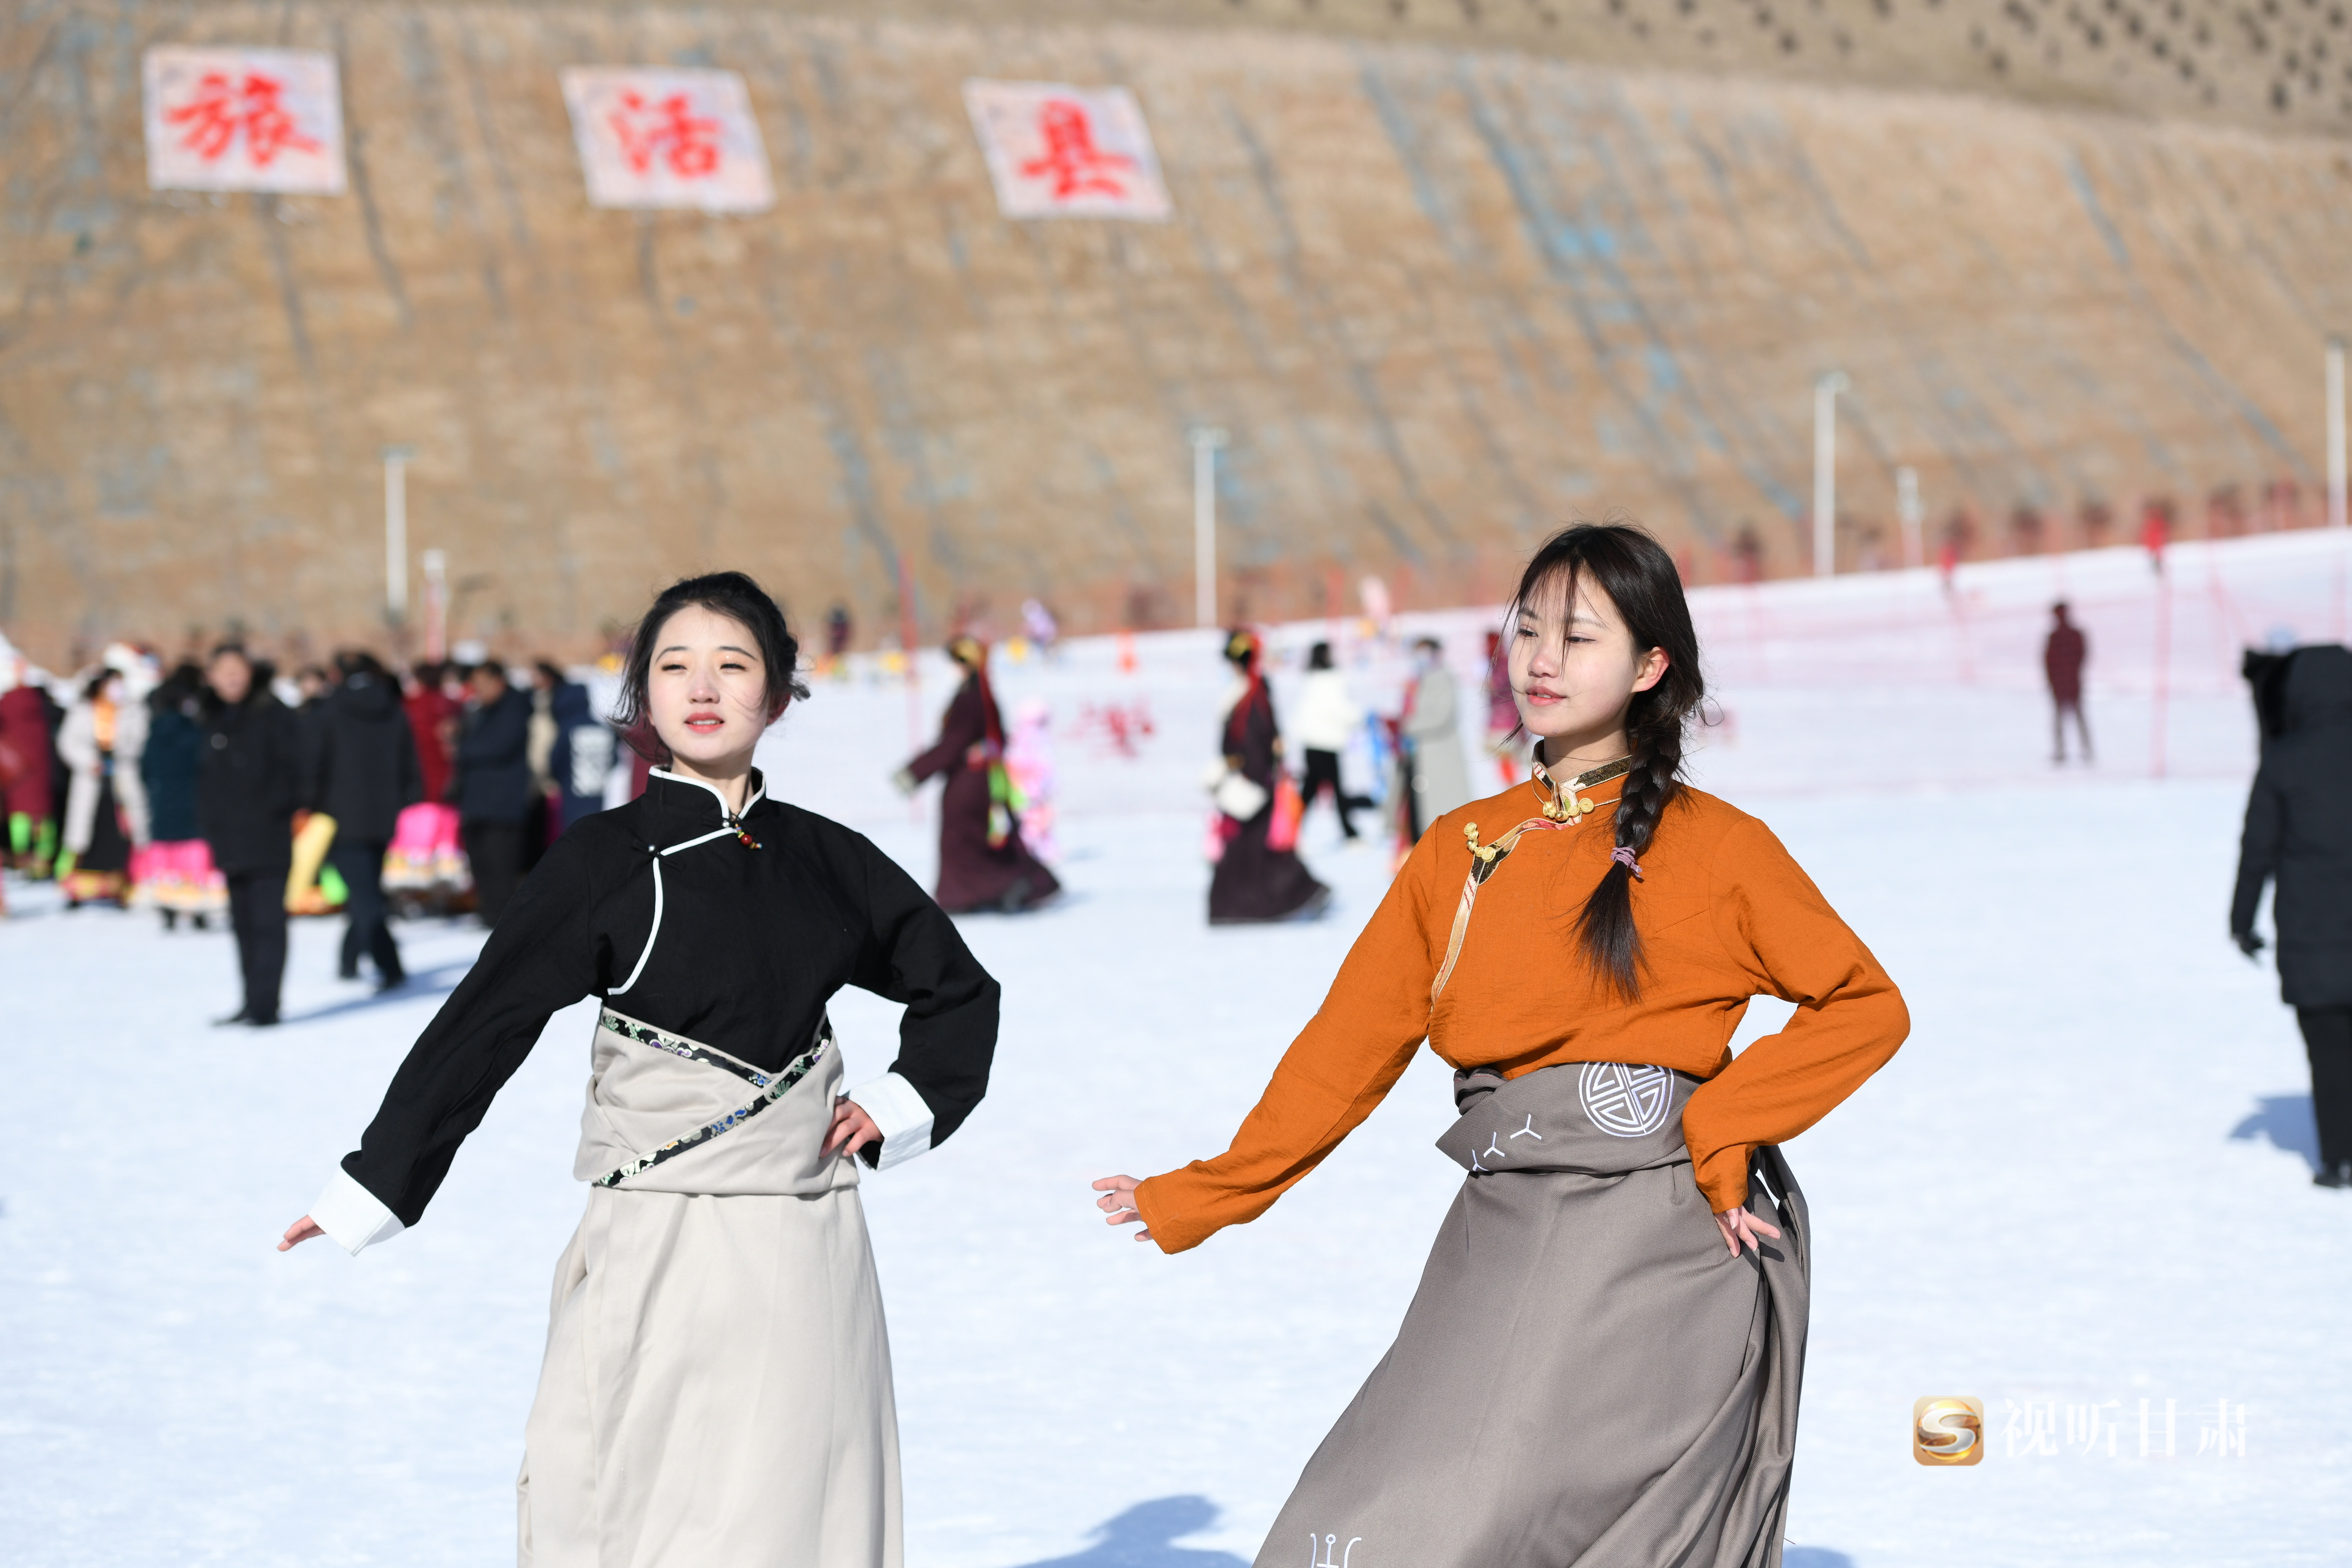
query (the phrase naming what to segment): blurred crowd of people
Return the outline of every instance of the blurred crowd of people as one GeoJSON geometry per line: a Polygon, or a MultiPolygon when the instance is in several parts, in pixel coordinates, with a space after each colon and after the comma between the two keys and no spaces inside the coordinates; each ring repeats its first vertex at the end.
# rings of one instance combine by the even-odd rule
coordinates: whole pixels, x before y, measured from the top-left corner
{"type": "Polygon", "coordinates": [[[289,916],[344,913],[340,974],[357,980],[365,963],[383,990],[404,984],[405,971],[389,921],[395,900],[413,912],[469,913],[492,925],[537,856],[566,826],[641,777],[614,779],[622,749],[583,681],[543,659],[518,672],[488,657],[394,668],[359,648],[288,673],[235,640],[167,667],[152,651],[120,643],[72,677],[50,675],[0,638],[0,807],[5,817],[5,862],[23,878],[58,882],[68,910],[93,903],[155,909],[167,928],[226,919],[236,937],[244,986],[242,1006],[221,1022],[263,1026],[278,1022],[289,916]]]}
{"type": "MultiPolygon", "coordinates": [[[[167,666],[150,650],[120,643],[70,678],[47,675],[0,641],[0,800],[6,811],[5,862],[22,877],[57,881],[68,909],[96,903],[155,910],[167,928],[226,921],[236,937],[244,1002],[225,1022],[268,1026],[278,1021],[290,917],[343,914],[340,974],[394,989],[407,976],[391,920],[395,913],[474,914],[494,925],[539,856],[569,825],[642,791],[646,764],[623,747],[589,686],[598,676],[540,662],[512,669],[487,657],[394,668],[362,648],[287,671],[236,641],[167,666]]],[[[1420,637],[1397,710],[1380,713],[1354,694],[1328,642],[1311,647],[1286,743],[1255,632],[1235,630],[1223,648],[1234,679],[1221,710],[1212,776],[1210,920],[1221,924],[1312,917],[1330,895],[1297,857],[1298,828],[1308,808],[1329,795],[1345,839],[1406,853],[1431,820],[1519,776],[1517,713],[1492,635],[1484,697],[1494,779],[1479,783],[1465,737],[1465,694],[1436,637],[1420,637]],[[1349,792],[1341,760],[1362,779],[1367,794],[1349,792]],[[1356,819],[1378,814],[1369,836],[1356,819]]],[[[942,780],[938,900],[950,911],[1024,911],[1055,900],[1052,751],[1045,703],[1034,699],[1003,712],[988,676],[992,649],[966,634],[947,649],[963,677],[934,743],[898,773],[903,789],[942,780]]],[[[1030,603],[1006,658],[1052,657],[1058,632],[1048,611],[1030,603]]],[[[845,676],[851,619],[836,607],[814,669],[845,676]]]]}

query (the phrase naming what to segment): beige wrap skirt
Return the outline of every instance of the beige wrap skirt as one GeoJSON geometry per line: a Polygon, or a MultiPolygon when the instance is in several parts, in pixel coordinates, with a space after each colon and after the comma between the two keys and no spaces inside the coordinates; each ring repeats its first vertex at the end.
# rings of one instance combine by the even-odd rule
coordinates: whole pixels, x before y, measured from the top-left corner
{"type": "Polygon", "coordinates": [[[548,1342],[518,1484],[519,1563],[530,1568],[900,1568],[901,1537],[898,1443],[887,1335],[852,1159],[820,1152],[843,1072],[828,1024],[804,1055],[776,1074],[604,1008],[598,1021],[575,1176],[591,1183],[585,1215],[555,1268],[548,1342]]]}

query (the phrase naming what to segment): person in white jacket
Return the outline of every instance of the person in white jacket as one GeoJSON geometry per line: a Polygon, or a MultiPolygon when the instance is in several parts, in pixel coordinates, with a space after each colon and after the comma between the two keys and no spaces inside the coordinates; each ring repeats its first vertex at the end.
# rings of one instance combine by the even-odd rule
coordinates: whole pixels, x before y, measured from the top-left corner
{"type": "Polygon", "coordinates": [[[1329,643],[1318,641],[1310,649],[1307,674],[1291,720],[1291,732],[1304,750],[1305,770],[1302,789],[1305,806],[1311,809],[1327,785],[1331,795],[1344,837],[1352,841],[1360,837],[1349,812],[1374,805],[1370,799],[1348,796],[1340,779],[1339,755],[1364,723],[1365,709],[1349,692],[1343,674],[1335,668],[1329,643]]]}
{"type": "Polygon", "coordinates": [[[69,863],[59,868],[68,905],[97,901],[128,902],[133,851],[147,841],[147,812],[140,765],[146,732],[147,709],[128,696],[124,677],[117,670],[104,668],[89,678],[59,730],[56,746],[71,773],[64,845],[69,863]]]}

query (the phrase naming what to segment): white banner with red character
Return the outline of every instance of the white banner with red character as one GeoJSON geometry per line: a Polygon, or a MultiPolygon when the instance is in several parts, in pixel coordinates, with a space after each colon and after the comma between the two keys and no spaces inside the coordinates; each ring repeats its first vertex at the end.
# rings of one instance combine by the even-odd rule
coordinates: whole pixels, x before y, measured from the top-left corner
{"type": "Polygon", "coordinates": [[[562,72],[562,84],[593,205],[608,208],[692,208],[713,212],[759,212],[772,206],[774,198],[764,148],[742,76],[730,70],[649,68],[568,68],[562,72]]]}
{"type": "Polygon", "coordinates": [[[985,156],[1003,216],[1014,218],[1076,216],[1160,221],[1171,216],[1171,206],[1142,111],[1132,92],[1122,87],[1080,89],[1062,84],[970,79],[963,86],[964,98],[985,156]]]}
{"type": "Polygon", "coordinates": [[[158,46],[143,56],[144,124],[150,188],[340,195],[346,189],[344,142],[336,59],[325,53],[264,48],[158,46]]]}

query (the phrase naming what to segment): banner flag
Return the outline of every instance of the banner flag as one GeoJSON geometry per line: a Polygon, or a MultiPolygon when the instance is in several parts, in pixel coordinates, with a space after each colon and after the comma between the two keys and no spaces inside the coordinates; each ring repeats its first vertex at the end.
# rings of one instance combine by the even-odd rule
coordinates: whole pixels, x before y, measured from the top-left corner
{"type": "Polygon", "coordinates": [[[1172,210],[1146,122],[1135,96],[1125,87],[1082,89],[1057,83],[1010,82],[974,79],[966,81],[962,92],[988,164],[1003,216],[1013,218],[1070,216],[1163,221],[1172,210]]]}
{"type": "Polygon", "coordinates": [[[602,208],[694,208],[710,212],[752,213],[771,208],[774,196],[763,144],[743,78],[732,71],[695,68],[566,68],[560,76],[592,205],[602,208]]]}
{"type": "Polygon", "coordinates": [[[325,53],[265,48],[160,46],[147,49],[142,61],[144,129],[150,188],[340,195],[346,189],[344,138],[335,58],[325,53]]]}

